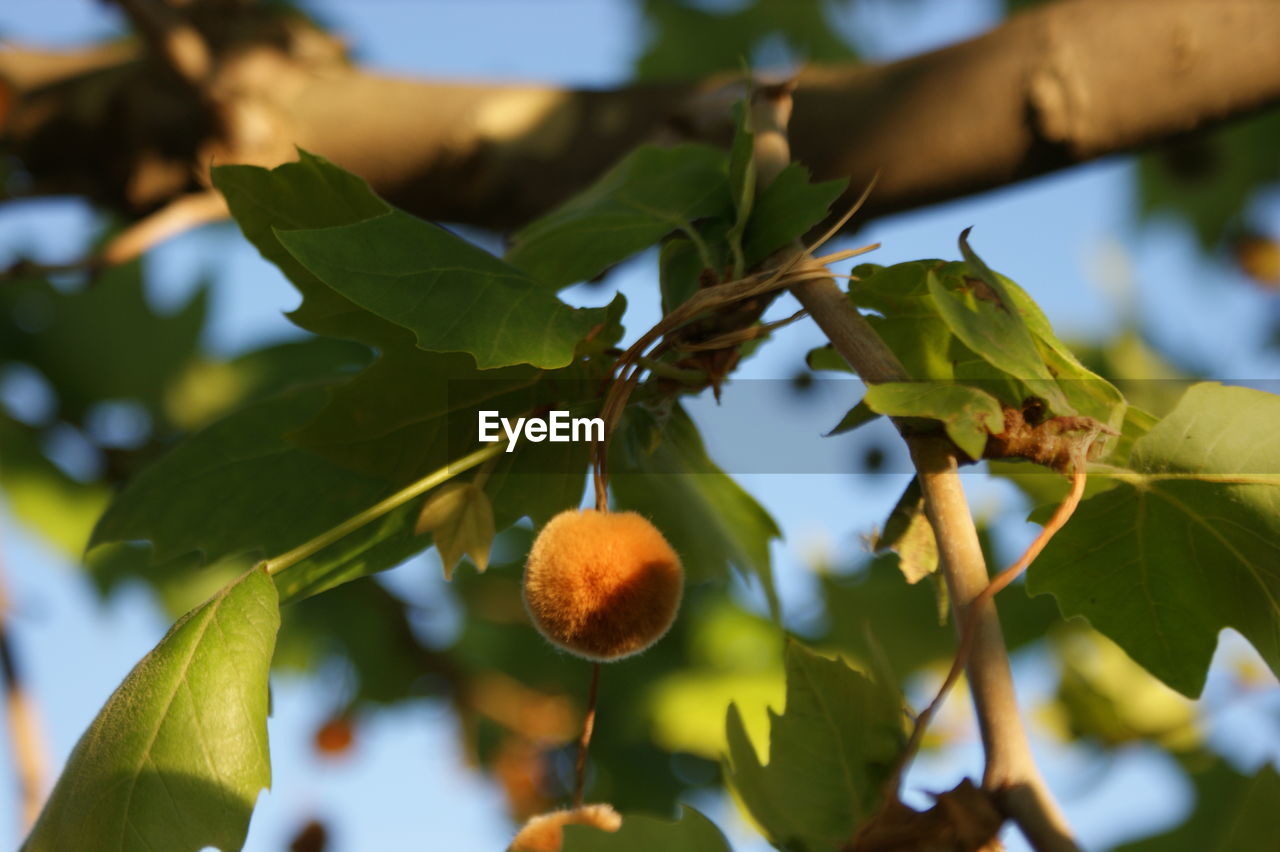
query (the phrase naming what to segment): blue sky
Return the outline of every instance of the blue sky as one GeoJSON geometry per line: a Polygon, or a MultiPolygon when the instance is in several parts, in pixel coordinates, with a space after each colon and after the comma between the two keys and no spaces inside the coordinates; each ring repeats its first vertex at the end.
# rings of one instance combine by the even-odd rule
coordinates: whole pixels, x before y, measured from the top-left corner
{"type": "MultiPolygon", "coordinates": [[[[1117,303],[1133,299],[1149,334],[1213,377],[1261,380],[1280,376],[1276,355],[1260,358],[1259,291],[1226,267],[1201,258],[1182,226],[1169,222],[1137,227],[1132,216],[1132,166],[1109,161],[1026,183],[1010,190],[875,222],[856,241],[884,243],[871,259],[878,263],[956,254],[955,239],[963,227],[976,226],[971,241],[991,265],[1019,281],[1044,308],[1064,338],[1097,339],[1116,329],[1117,303]]],[[[249,852],[281,851],[300,824],[315,813],[330,820],[336,850],[502,849],[511,835],[497,788],[462,767],[452,719],[441,707],[420,701],[368,719],[355,754],[338,764],[321,761],[310,750],[310,734],[334,704],[331,680],[276,680],[271,728],[276,791],[264,795],[250,831],[249,852]]],[[[362,62],[389,73],[609,85],[625,80],[639,47],[640,20],[627,0],[323,0],[310,6],[347,37],[362,62]]],[[[14,606],[13,627],[56,759],[61,762],[107,695],[169,625],[143,591],[131,589],[102,605],[74,567],[0,511],[0,549],[14,606]]],[[[298,302],[292,287],[227,225],[177,238],[147,260],[149,294],[159,307],[180,305],[204,276],[213,276],[212,321],[205,344],[212,352],[233,353],[296,333],[281,314],[298,302]]],[[[898,476],[748,474],[740,479],[775,514],[788,537],[775,551],[787,611],[801,613],[813,602],[807,558],[815,552],[850,553],[860,533],[881,519],[898,494],[898,476]]],[[[1049,776],[1089,848],[1172,824],[1187,805],[1187,789],[1153,748],[1122,751],[1104,772],[1095,757],[1040,737],[1036,742],[1049,776]]],[[[905,55],[979,32],[997,18],[997,4],[988,0],[881,0],[859,3],[837,26],[876,57],[905,55]]],[[[73,44],[120,30],[112,5],[91,0],[44,0],[0,6],[0,37],[36,43],[73,44]]],[[[0,212],[0,262],[19,247],[52,262],[76,255],[94,224],[84,207],[71,202],[40,202],[0,212]]],[[[1275,731],[1261,721],[1278,703],[1264,697],[1256,707],[1231,708],[1212,722],[1211,740],[1245,767],[1280,757],[1275,731]]],[[[743,379],[787,379],[820,337],[808,323],[789,327],[742,371],[743,379]]],[[[848,402],[833,396],[791,427],[810,431],[818,447],[815,466],[845,470],[861,437],[817,442],[848,402]]],[[[628,294],[632,334],[657,319],[650,256],[624,264],[608,281],[628,294]]],[[[972,739],[941,757],[923,759],[908,783],[940,790],[980,770],[980,753],[972,739]]],[[[412,601],[446,596],[434,554],[385,575],[387,582],[412,601]]],[[[1032,652],[1015,661],[1020,688],[1029,705],[1054,687],[1048,655],[1032,652]]],[[[695,406],[713,455],[726,464],[752,440],[740,429],[728,440],[709,404],[695,406]]],[[[966,479],[975,507],[988,512],[1023,508],[1013,491],[976,475],[966,479]]],[[[698,802],[729,830],[740,852],[766,848],[723,802],[698,802]]],[[[17,836],[12,796],[0,795],[0,848],[17,836]]],[[[1011,550],[1029,535],[1023,525],[1005,525],[999,535],[1011,550]]],[[[1280,232],[1280,202],[1266,202],[1261,215],[1280,232]]],[[[604,300],[598,289],[570,291],[569,298],[604,300]]],[[[724,410],[733,412],[735,388],[728,388],[724,410]]],[[[8,766],[7,744],[0,744],[0,767],[8,766]]],[[[740,597],[751,606],[757,597],[744,588],[740,597]]]]}

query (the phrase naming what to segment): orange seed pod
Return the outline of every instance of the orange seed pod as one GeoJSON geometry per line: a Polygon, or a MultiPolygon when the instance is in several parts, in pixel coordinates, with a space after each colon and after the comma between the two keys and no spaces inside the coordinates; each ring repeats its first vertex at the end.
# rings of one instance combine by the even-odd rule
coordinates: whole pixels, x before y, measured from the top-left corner
{"type": "Polygon", "coordinates": [[[634,512],[612,513],[590,509],[565,511],[551,519],[538,535],[528,555],[523,584],[525,604],[537,629],[553,644],[593,661],[610,661],[643,651],[665,634],[676,616],[683,588],[683,572],[677,554],[653,524],[634,512]]]}

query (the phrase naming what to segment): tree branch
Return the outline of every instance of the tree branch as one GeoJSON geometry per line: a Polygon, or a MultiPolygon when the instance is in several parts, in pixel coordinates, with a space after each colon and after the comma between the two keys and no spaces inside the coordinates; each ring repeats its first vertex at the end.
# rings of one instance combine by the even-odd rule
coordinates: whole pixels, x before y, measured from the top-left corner
{"type": "MultiPolygon", "coordinates": [[[[1106,155],[1139,148],[1280,102],[1280,10],[1272,0],[1063,0],[1013,17],[980,38],[885,65],[808,69],[798,80],[796,121],[790,129],[794,155],[822,178],[847,177],[858,187],[879,170],[880,185],[864,214],[876,216],[981,191],[1106,155]]],[[[263,43],[217,57],[214,86],[271,107],[270,120],[260,123],[278,138],[260,152],[233,152],[260,165],[276,165],[298,144],[365,176],[382,196],[423,217],[500,229],[522,224],[579,190],[639,141],[687,139],[722,142],[728,135],[726,77],[695,83],[590,91],[535,85],[481,85],[393,79],[342,66],[323,52],[263,43]]],[[[124,74],[121,84],[138,89],[130,109],[72,135],[47,132],[85,101],[76,77],[36,90],[21,87],[8,128],[9,141],[34,175],[37,191],[80,191],[124,209],[137,209],[135,170],[82,168],[100,158],[100,149],[170,150],[200,113],[176,108],[173,94],[124,74]]],[[[35,54],[0,51],[0,78],[30,81],[35,54]]],[[[209,140],[188,140],[191,168],[207,168],[196,156],[209,140]]],[[[168,200],[147,196],[149,206],[168,200]]]]}
{"type": "MultiPolygon", "coordinates": [[[[962,646],[968,651],[965,669],[970,683],[986,758],[983,787],[994,795],[1004,814],[1015,821],[1038,852],[1079,852],[1068,825],[1036,766],[1021,719],[1006,648],[993,596],[983,594],[991,581],[960,479],[954,445],[944,439],[904,434],[919,478],[927,516],[938,544],[940,565],[948,587],[962,646]]],[[[902,364],[829,277],[796,284],[790,289],[851,367],[869,384],[910,379],[902,364]]],[[[791,117],[790,87],[761,87],[752,94],[751,115],[757,176],[762,189],[788,162],[787,124],[791,117]]],[[[784,266],[809,252],[797,242],[770,261],[784,266]]]]}

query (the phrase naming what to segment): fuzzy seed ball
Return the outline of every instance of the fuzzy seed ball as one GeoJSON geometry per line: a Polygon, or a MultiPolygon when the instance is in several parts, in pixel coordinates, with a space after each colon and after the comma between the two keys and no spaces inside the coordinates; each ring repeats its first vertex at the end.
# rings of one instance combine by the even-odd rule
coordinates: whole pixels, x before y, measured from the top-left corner
{"type": "Polygon", "coordinates": [[[609,832],[617,832],[621,826],[622,818],[609,804],[589,804],[570,810],[560,810],[532,817],[521,829],[510,845],[509,852],[560,852],[563,842],[563,827],[567,825],[585,825],[609,832]]]}
{"type": "Polygon", "coordinates": [[[610,661],[643,651],[664,635],[674,620],[682,594],[683,574],[678,556],[657,528],[645,518],[633,512],[610,513],[593,510],[568,510],[554,517],[539,533],[529,553],[524,575],[523,592],[526,607],[537,629],[555,645],[594,661],[610,661]]]}

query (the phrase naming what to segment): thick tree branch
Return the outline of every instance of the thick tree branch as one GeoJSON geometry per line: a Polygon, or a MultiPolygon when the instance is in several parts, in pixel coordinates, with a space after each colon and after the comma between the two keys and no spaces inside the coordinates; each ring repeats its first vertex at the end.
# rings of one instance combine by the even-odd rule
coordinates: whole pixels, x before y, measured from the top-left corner
{"type": "MultiPolygon", "coordinates": [[[[881,181],[865,212],[870,217],[985,190],[1105,155],[1132,150],[1280,102],[1280,6],[1268,0],[1067,0],[1033,9],[970,41],[886,65],[809,69],[799,79],[792,151],[820,177],[849,177],[857,188],[878,170],[881,181]]],[[[212,86],[254,105],[252,132],[272,135],[271,144],[236,144],[217,150],[223,159],[271,165],[290,157],[294,143],[324,155],[369,179],[379,193],[423,217],[502,229],[523,223],[581,188],[638,141],[688,138],[720,141],[727,133],[725,80],[593,92],[534,85],[477,85],[393,79],[346,67],[306,38],[222,46],[212,86]]],[[[155,165],[135,152],[163,152],[167,163],[185,144],[188,172],[208,168],[209,134],[191,139],[191,127],[219,128],[192,97],[185,104],[153,79],[118,72],[114,64],[51,88],[29,89],[55,65],[83,70],[88,63],[0,51],[0,77],[12,81],[20,94],[8,128],[11,143],[30,168],[39,191],[77,191],[126,209],[145,209],[197,188],[191,181],[169,180],[163,192],[138,192],[139,172],[155,165]],[[106,91],[123,109],[85,115],[83,83],[106,91]],[[129,168],[84,169],[114,150],[136,153],[129,168]],[[112,73],[125,91],[102,86],[112,73]]]]}

